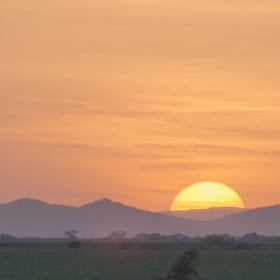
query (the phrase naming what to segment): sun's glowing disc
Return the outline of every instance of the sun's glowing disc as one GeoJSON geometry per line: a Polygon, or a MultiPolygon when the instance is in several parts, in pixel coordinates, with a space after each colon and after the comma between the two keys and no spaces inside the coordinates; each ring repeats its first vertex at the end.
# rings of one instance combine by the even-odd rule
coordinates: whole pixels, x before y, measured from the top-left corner
{"type": "Polygon", "coordinates": [[[181,211],[193,209],[204,209],[214,207],[233,207],[244,208],[244,204],[238,194],[233,190],[227,186],[223,184],[214,182],[199,182],[201,183],[196,183],[186,188],[179,193],[175,198],[171,206],[171,211],[181,211]]]}

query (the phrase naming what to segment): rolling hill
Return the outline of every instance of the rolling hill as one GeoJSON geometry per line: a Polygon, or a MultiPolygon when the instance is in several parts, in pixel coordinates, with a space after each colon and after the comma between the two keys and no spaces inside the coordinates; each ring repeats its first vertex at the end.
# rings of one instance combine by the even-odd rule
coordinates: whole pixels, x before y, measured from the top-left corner
{"type": "Polygon", "coordinates": [[[220,234],[227,233],[232,235],[241,236],[247,233],[255,232],[262,235],[280,235],[280,205],[255,209],[232,214],[221,218],[209,221],[201,221],[190,219],[167,216],[163,214],[146,211],[131,207],[106,199],[99,200],[81,207],[75,207],[59,205],[53,205],[40,201],[32,199],[22,199],[9,203],[0,205],[0,233],[11,234],[20,237],[37,237],[48,238],[63,237],[65,231],[74,230],[78,231],[78,237],[83,238],[96,238],[108,236],[112,231],[119,230],[123,230],[128,232],[130,236],[140,233],[158,233],[169,235],[180,233],[191,237],[198,236],[204,236],[208,234],[220,234]]]}
{"type": "Polygon", "coordinates": [[[207,228],[208,232],[217,232],[217,228],[219,233],[229,233],[232,235],[241,236],[250,233],[255,232],[260,235],[273,236],[280,236],[280,205],[276,205],[274,206],[264,207],[245,211],[227,216],[210,222],[207,228]]]}
{"type": "Polygon", "coordinates": [[[186,234],[197,234],[191,230],[201,228],[202,224],[200,221],[187,220],[167,216],[126,206],[120,203],[113,202],[107,199],[103,199],[83,206],[78,208],[69,206],[56,205],[52,205],[33,199],[22,199],[9,203],[0,205],[0,233],[6,233],[21,237],[63,237],[65,231],[70,230],[77,230],[79,238],[88,238],[107,237],[112,231],[119,230],[125,230],[132,236],[138,233],[152,233],[156,232],[168,235],[179,232],[186,234]]]}

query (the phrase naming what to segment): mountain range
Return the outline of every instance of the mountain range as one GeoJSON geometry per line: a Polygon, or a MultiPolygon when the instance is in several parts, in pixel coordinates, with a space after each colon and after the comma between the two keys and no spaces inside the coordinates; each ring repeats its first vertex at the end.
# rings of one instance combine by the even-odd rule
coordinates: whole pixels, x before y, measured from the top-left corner
{"type": "Polygon", "coordinates": [[[76,207],[59,205],[53,205],[37,200],[27,198],[0,205],[0,233],[10,234],[20,237],[31,237],[52,238],[63,237],[65,231],[74,230],[78,230],[78,238],[98,238],[108,236],[112,231],[121,230],[128,232],[131,237],[136,234],[141,233],[158,233],[166,235],[170,235],[178,233],[192,237],[213,234],[223,234],[225,233],[236,236],[240,236],[250,233],[255,232],[260,235],[272,236],[273,235],[280,235],[280,205],[247,210],[240,212],[230,214],[221,218],[206,221],[175,217],[160,213],[151,212],[131,207],[106,199],[99,200],[94,202],[80,207],[76,207]]]}

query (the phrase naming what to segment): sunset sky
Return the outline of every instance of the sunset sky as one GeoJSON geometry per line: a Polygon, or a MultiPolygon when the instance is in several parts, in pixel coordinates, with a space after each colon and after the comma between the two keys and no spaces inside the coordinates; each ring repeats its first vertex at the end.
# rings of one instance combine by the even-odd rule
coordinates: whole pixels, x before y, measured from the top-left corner
{"type": "Polygon", "coordinates": [[[8,0],[0,3],[0,204],[29,196],[46,202],[79,206],[106,197],[125,204],[152,211],[168,210],[174,198],[185,187],[200,181],[215,181],[228,185],[240,195],[246,208],[280,204],[280,0],[238,0],[234,1],[214,0],[82,0],[78,1],[68,0],[8,0]]]}

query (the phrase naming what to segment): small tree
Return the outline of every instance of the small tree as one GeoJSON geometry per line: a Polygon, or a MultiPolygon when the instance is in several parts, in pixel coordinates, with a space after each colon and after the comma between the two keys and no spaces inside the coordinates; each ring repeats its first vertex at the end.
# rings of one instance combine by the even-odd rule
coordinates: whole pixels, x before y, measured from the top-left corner
{"type": "Polygon", "coordinates": [[[168,273],[167,277],[163,278],[158,278],[158,280],[191,280],[199,278],[199,276],[196,270],[196,266],[199,261],[199,255],[196,249],[194,249],[189,251],[185,251],[182,256],[178,259],[177,263],[173,266],[172,267],[168,273]]]}
{"type": "Polygon", "coordinates": [[[251,243],[257,243],[265,240],[265,237],[263,236],[258,235],[256,232],[252,232],[254,233],[249,233],[245,235],[241,238],[241,241],[251,243]]]}
{"type": "Polygon", "coordinates": [[[79,232],[75,230],[70,230],[72,231],[65,231],[64,235],[67,239],[72,240],[76,240],[77,238],[76,234],[79,232]]]}
{"type": "Polygon", "coordinates": [[[231,236],[227,234],[222,234],[220,235],[208,235],[200,242],[203,244],[214,246],[227,246],[235,244],[236,240],[235,237],[231,236]]]}

